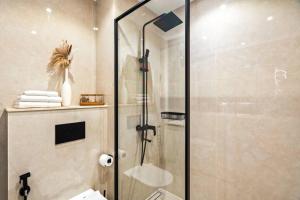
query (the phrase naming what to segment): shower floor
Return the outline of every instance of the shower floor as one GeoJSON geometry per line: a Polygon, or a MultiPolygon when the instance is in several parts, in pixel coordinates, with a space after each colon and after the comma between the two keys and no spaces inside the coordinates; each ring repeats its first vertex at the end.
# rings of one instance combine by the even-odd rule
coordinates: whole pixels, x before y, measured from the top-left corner
{"type": "Polygon", "coordinates": [[[144,200],[181,200],[183,199],[167,191],[162,189],[159,189],[153,193],[146,199],[144,200]]]}

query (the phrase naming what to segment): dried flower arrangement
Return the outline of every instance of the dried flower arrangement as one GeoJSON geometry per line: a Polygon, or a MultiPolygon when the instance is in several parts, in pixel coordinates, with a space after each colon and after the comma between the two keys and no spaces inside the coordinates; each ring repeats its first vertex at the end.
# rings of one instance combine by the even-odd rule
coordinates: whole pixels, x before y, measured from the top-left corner
{"type": "MultiPolygon", "coordinates": [[[[66,68],[70,68],[71,63],[73,58],[71,55],[72,49],[72,44],[68,44],[68,42],[67,41],[63,41],[60,47],[54,49],[54,50],[50,59],[50,61],[47,68],[47,71],[50,76],[59,76],[62,78],[64,77],[62,76],[66,68]]],[[[69,70],[68,70],[71,81],[73,81],[73,77],[69,70]]]]}

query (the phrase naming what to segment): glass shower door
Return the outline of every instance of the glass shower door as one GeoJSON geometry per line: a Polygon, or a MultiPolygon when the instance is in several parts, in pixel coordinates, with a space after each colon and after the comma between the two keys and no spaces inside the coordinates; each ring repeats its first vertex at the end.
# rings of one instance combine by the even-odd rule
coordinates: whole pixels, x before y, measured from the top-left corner
{"type": "Polygon", "coordinates": [[[186,170],[185,149],[185,65],[185,0],[173,1],[158,1],[154,0],[147,3],[125,17],[118,22],[118,102],[118,127],[117,131],[118,149],[118,200],[148,200],[161,199],[180,200],[185,199],[185,174],[186,170]]]}

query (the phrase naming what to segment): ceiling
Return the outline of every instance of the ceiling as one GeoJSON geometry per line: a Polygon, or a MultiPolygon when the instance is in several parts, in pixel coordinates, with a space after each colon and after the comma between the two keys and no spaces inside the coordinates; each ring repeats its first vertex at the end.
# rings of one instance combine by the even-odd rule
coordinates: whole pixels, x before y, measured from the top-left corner
{"type": "MultiPolygon", "coordinates": [[[[185,5],[185,0],[151,0],[150,2],[145,5],[150,10],[158,15],[174,10],[181,7],[185,5]]],[[[141,2],[144,0],[137,0],[141,2]]]]}

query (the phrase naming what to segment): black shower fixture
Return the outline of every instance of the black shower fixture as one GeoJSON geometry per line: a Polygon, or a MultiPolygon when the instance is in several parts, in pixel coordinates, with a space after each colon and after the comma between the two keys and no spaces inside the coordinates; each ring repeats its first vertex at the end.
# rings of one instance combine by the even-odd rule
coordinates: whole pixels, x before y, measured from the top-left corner
{"type": "Polygon", "coordinates": [[[172,12],[169,12],[169,13],[162,15],[159,19],[154,22],[155,25],[165,32],[166,32],[183,23],[181,19],[172,12]]]}
{"type": "Polygon", "coordinates": [[[152,130],[154,137],[156,134],[156,127],[148,124],[149,119],[148,121],[149,116],[148,111],[148,74],[149,70],[148,61],[150,50],[145,48],[145,32],[146,26],[152,23],[153,23],[159,28],[163,31],[166,32],[183,23],[173,12],[168,12],[170,13],[165,13],[147,22],[143,25],[142,36],[142,50],[143,48],[142,54],[142,58],[138,59],[141,65],[140,69],[143,75],[142,84],[142,115],[141,124],[137,125],[136,129],[141,135],[141,141],[142,145],[141,154],[141,160],[140,164],[143,165],[146,151],[147,143],[152,141],[148,138],[148,130],[152,130]]]}

